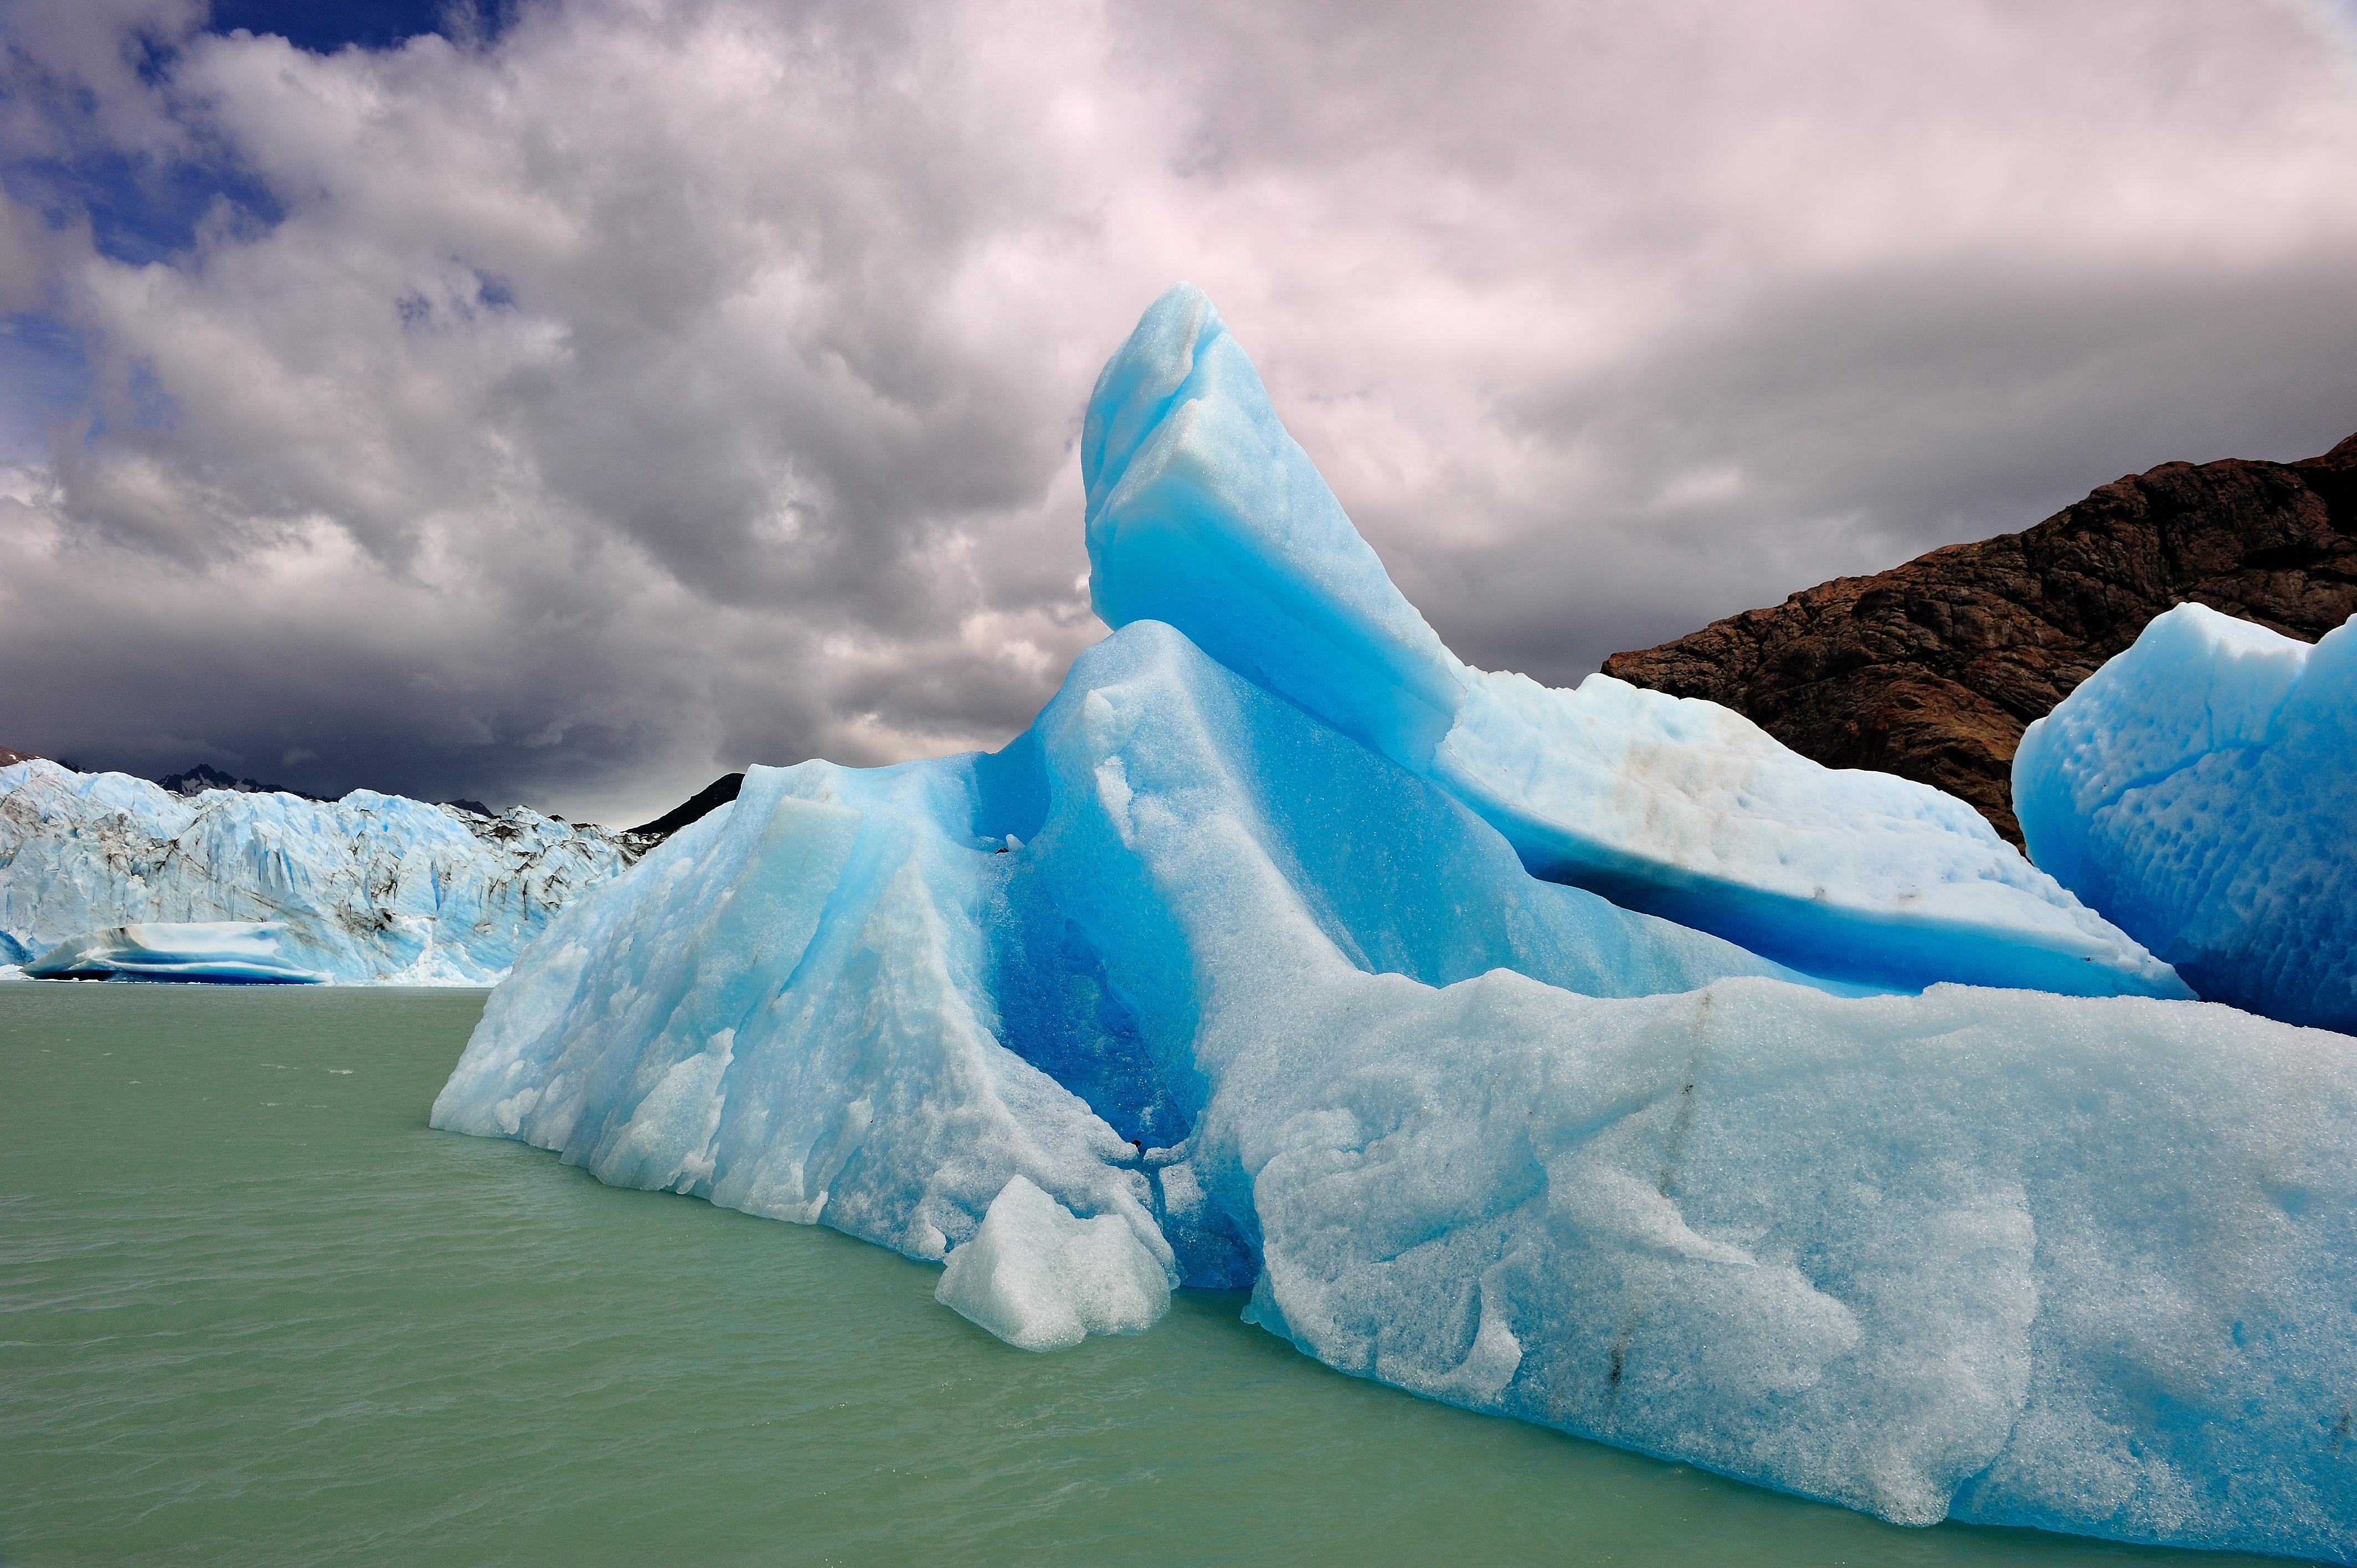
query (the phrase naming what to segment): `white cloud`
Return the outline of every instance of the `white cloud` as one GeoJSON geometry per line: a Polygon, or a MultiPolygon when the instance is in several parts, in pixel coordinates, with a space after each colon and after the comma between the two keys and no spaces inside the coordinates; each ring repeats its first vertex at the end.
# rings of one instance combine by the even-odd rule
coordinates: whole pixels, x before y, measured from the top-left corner
{"type": "Polygon", "coordinates": [[[156,767],[319,753],[301,781],[537,800],[579,814],[649,815],[723,767],[821,753],[861,762],[998,740],[1027,718],[1088,639],[1072,441],[1093,371],[1152,295],[1181,275],[1209,287],[1266,371],[1281,408],[1408,588],[1469,657],[1568,678],[1607,652],[1952,539],[2019,526],[2120,471],[2178,456],[2301,456],[2357,426],[2357,71],[2314,5],[1598,6],[1439,12],[1359,5],[802,5],[581,0],[530,6],[496,43],[308,55],[274,38],[193,37],[155,83],[124,65],[128,31],[184,38],[187,5],[41,9],[16,69],[89,89],[0,121],[14,157],[204,159],[268,190],[278,222],[218,208],[185,254],[136,265],[0,213],[0,295],[48,292],[83,337],[95,390],[0,521],[0,657],[39,674],[0,742],[156,767]]]}

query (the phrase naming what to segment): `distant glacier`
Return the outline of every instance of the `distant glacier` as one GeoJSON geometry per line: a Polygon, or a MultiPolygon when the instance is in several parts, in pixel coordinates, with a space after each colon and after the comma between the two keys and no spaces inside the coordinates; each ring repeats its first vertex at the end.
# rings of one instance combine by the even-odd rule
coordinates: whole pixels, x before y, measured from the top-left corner
{"type": "Polygon", "coordinates": [[[496,818],[363,789],[329,803],[283,793],[213,789],[188,797],[120,773],[84,774],[37,757],[0,767],[0,965],[27,966],[72,942],[58,961],[83,973],[240,981],[303,979],[348,983],[486,985],[497,982],[561,907],[623,871],[635,857],[623,837],[517,807],[496,818]]]}

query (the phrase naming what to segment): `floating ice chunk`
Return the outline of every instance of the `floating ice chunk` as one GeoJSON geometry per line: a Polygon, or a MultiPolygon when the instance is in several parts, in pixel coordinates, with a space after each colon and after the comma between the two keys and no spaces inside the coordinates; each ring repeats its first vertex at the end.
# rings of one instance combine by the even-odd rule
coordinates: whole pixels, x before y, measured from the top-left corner
{"type": "Polygon", "coordinates": [[[2171,963],[2203,996],[2294,1022],[2357,1032],[2357,626],[2341,626],[2313,645],[2190,603],[2156,618],[2136,639],[2026,732],[2015,759],[2013,789],[2026,839],[2037,863],[2171,963]]]}
{"type": "Polygon", "coordinates": [[[1075,1346],[1089,1335],[1141,1333],[1159,1319],[1169,1305],[1170,1283],[1163,1265],[1122,1219],[1108,1216],[1082,1220],[1019,1174],[994,1199],[974,1237],[951,1253],[935,1294],[938,1300],[1011,1345],[1035,1351],[1075,1346]]]}
{"type": "Polygon", "coordinates": [[[190,800],[127,775],[78,773],[39,758],[0,768],[0,961],[22,961],[80,934],[128,925],[272,922],[282,959],[332,982],[485,984],[500,977],[559,906],[627,865],[625,850],[604,832],[518,809],[493,820],[363,789],[329,803],[284,794],[210,791],[190,800]]]}
{"type": "Polygon", "coordinates": [[[1158,300],[1104,371],[1091,403],[1082,446],[1092,603],[1111,626],[1152,618],[1177,626],[1213,658],[1461,798],[1506,836],[1534,872],[1713,932],[1809,972],[1911,987],[1943,979],[2088,993],[2189,994],[2165,966],[2015,853],[1969,806],[1935,789],[1882,774],[1822,768],[1717,704],[1652,693],[1598,674],[1572,692],[1464,666],[1403,596],[1273,411],[1254,369],[1201,293],[1181,285],[1158,300]]]}
{"type": "Polygon", "coordinates": [[[673,836],[626,876],[595,890],[563,913],[491,1000],[468,1049],[432,1109],[434,1125],[549,1146],[612,1185],[677,1190],[758,1214],[830,1226],[931,1260],[971,1237],[988,1205],[1015,1176],[1026,1176],[1074,1213],[1120,1215],[1157,1258],[1169,1256],[1149,1211],[1147,1181],[1114,1163],[1131,1149],[1081,1098],[992,1036],[984,911],[990,870],[1020,858],[976,845],[990,770],[971,757],[865,772],[818,763],[748,770],[737,800],[673,836]]]}
{"type": "Polygon", "coordinates": [[[111,979],[249,983],[317,983],[326,977],[296,962],[280,950],[286,929],[276,923],[242,922],[147,923],[119,926],[68,939],[24,966],[24,973],[35,979],[111,979]]]}

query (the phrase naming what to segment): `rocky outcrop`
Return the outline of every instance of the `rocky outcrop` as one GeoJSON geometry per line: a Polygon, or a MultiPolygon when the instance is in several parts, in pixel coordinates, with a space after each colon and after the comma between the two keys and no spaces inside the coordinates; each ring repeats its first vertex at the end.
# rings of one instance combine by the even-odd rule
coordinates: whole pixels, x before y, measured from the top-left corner
{"type": "Polygon", "coordinates": [[[2174,462],[2101,487],[2084,499],[2025,532],[1940,549],[1879,575],[1835,580],[1651,650],[1613,655],[1604,672],[1643,687],[1711,700],[1743,713],[1794,750],[1829,766],[1877,768],[1931,784],[1972,802],[2012,842],[2021,842],[2009,791],[2012,756],[2024,729],[2133,640],[2153,617],[2179,603],[2193,601],[2311,641],[2357,613],[2357,435],[2322,456],[2291,464],[2231,459],[2199,465],[2174,462]]]}
{"type": "Polygon", "coordinates": [[[625,837],[651,847],[724,804],[736,800],[746,775],[739,771],[722,776],[683,803],[649,822],[627,831],[625,837]]]}

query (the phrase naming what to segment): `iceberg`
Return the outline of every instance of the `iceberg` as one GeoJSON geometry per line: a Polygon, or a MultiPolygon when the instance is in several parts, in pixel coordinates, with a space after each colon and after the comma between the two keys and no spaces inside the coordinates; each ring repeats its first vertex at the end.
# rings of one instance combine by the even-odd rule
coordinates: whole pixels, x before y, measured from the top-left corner
{"type": "MultiPolygon", "coordinates": [[[[1208,573],[1282,624],[1190,629],[1141,609],[1081,658],[1031,727],[1002,750],[860,770],[820,762],[748,770],[739,795],[558,914],[500,988],[431,1112],[434,1126],[543,1146],[606,1180],[842,1230],[943,1265],[938,1298],[1010,1343],[1041,1348],[1148,1327],[1178,1286],[1248,1290],[1250,1320],[1342,1371],[1921,1524],[1952,1517],[2186,1544],[2356,1558],[2357,1041],[2185,999],[2076,992],[2179,989],[2168,970],[2049,880],[1988,854],[1996,896],[1943,895],[1992,971],[2065,977],[2051,990],[1968,985],[1926,973],[1928,945],[1818,971],[1609,897],[1580,878],[1534,876],[1532,843],[1495,822],[1501,795],[1433,760],[1458,722],[1416,693],[1433,668],[1322,628],[1409,627],[1404,603],[1266,562],[1363,559],[1273,504],[1121,572],[1170,616],[1212,615],[1226,598],[1178,579],[1208,573]]],[[[1873,780],[1781,764],[1740,809],[1782,813],[1717,838],[1694,908],[1781,886],[1744,857],[1772,843],[1851,878],[1828,921],[1860,947],[1897,929],[1897,876],[1803,813],[1809,789],[1899,801],[1873,780]]],[[[1134,428],[1217,428],[1240,383],[1208,382],[1145,419],[1131,342],[1100,386],[1086,444],[1102,452],[1134,428]]],[[[1664,885],[1695,847],[1601,783],[1595,811],[1560,804],[1563,822],[1610,834],[1664,885]]],[[[1662,755],[1643,788],[1714,801],[1723,758],[1662,755]]],[[[1943,814],[1893,810],[1882,845],[1949,865],[1943,814]]],[[[1707,749],[1737,731],[1680,707],[1641,744],[1707,749]]],[[[1582,701],[1565,721],[1601,746],[1630,710],[1582,701]]],[[[1180,517],[1126,466],[1130,516],[1180,517]]],[[[1564,784],[1534,772],[1514,799],[1544,802],[1564,784]]]]}
{"type": "Polygon", "coordinates": [[[333,983],[482,985],[497,982],[556,910],[583,890],[619,874],[631,855],[613,835],[518,808],[497,819],[361,789],[330,803],[285,794],[210,790],[187,798],[121,773],[79,774],[45,759],[27,759],[0,768],[0,960],[38,974],[61,942],[81,942],[92,961],[130,963],[160,979],[177,966],[183,978],[208,978],[209,952],[233,965],[252,961],[264,943],[280,969],[333,983]],[[244,938],[206,934],[245,927],[244,938]]]}
{"type": "Polygon", "coordinates": [[[2357,1033],[2357,622],[2336,628],[2314,645],[2191,603],[2167,611],[2024,735],[2014,763],[2014,796],[2026,839],[2035,862],[2169,962],[2203,997],[2291,1022],[2357,1033]]]}
{"type": "Polygon", "coordinates": [[[1204,973],[1169,900],[1127,843],[1134,811],[1172,809],[1135,795],[1148,757],[1180,779],[1179,804],[1205,832],[1243,832],[1290,868],[1324,941],[1362,964],[1444,986],[1506,965],[1556,985],[1612,996],[1688,990],[1727,974],[1797,977],[1728,943],[1527,875],[1501,840],[1452,799],[1222,669],[1168,627],[1141,622],[1086,651],[1034,729],[1003,752],[861,770],[819,762],[749,770],[737,801],[682,831],[628,875],[567,909],[499,991],[433,1112],[436,1126],[526,1139],[618,1185],[675,1189],[756,1213],[828,1223],[919,1257],[942,1258],[1018,1175],[1081,1218],[1121,1215],[1178,1282],[1246,1287],[1256,1274],[1245,1218],[1186,1201],[1170,1209],[1171,1169],[1210,1094],[1196,1040],[1204,973]]]}
{"type": "Polygon", "coordinates": [[[280,950],[285,927],[269,922],[135,923],[70,938],[21,967],[26,977],[98,980],[198,981],[222,983],[317,983],[326,977],[291,962],[280,950]]]}

